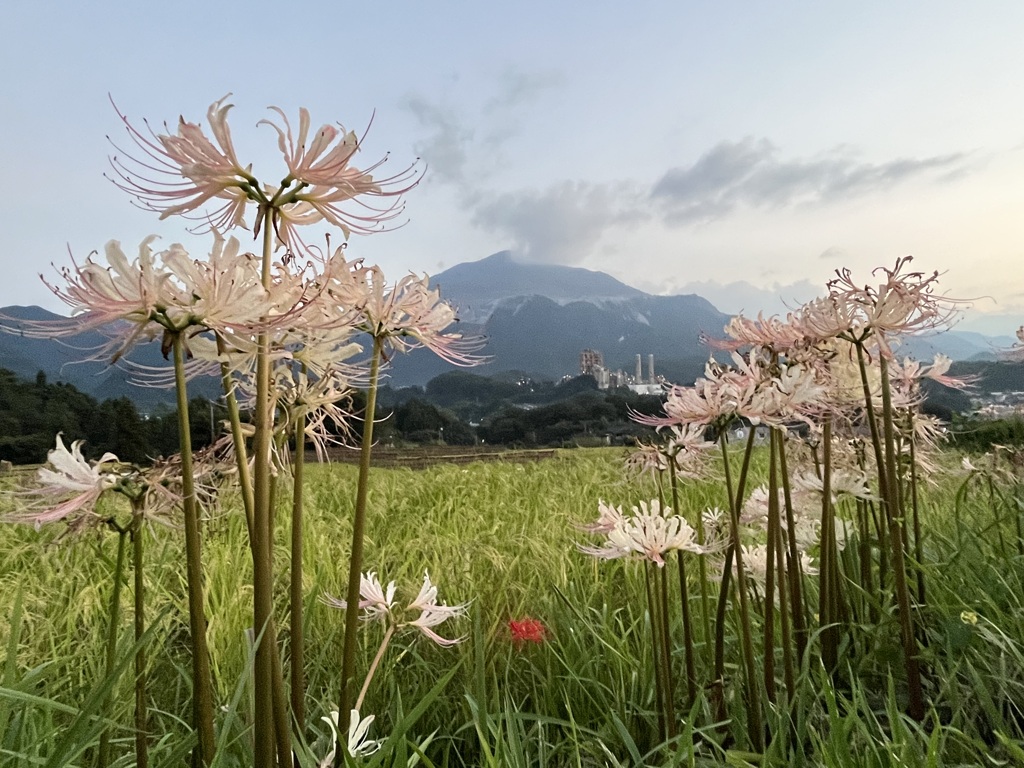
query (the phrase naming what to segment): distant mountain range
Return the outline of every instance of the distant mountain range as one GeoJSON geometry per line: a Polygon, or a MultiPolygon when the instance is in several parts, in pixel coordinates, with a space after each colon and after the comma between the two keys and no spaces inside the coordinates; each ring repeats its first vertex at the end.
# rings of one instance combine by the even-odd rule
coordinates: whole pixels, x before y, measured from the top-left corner
{"type": "MultiPolygon", "coordinates": [[[[701,332],[718,337],[729,317],[698,295],[657,296],[640,291],[600,272],[566,266],[524,263],[505,250],[478,261],[459,264],[435,276],[431,282],[459,312],[459,331],[468,336],[485,336],[488,362],[474,371],[485,376],[515,369],[538,378],[554,379],[578,373],[580,351],[590,348],[602,352],[607,368],[633,371],[636,354],[642,355],[646,370],[647,355],[654,354],[656,373],[683,384],[700,374],[709,352],[699,341],[701,332]]],[[[173,400],[167,391],[135,388],[124,370],[99,363],[76,362],[102,341],[99,333],[85,334],[63,341],[30,339],[16,334],[0,333],[0,366],[30,379],[42,370],[50,381],[66,381],[100,399],[128,396],[145,408],[173,400]]],[[[920,359],[930,359],[938,351],[956,360],[991,360],[1014,339],[954,331],[908,340],[902,351],[920,359]]],[[[390,374],[393,386],[421,385],[452,367],[424,350],[394,359],[390,374]]],[[[17,328],[19,320],[54,319],[58,316],[37,307],[6,307],[0,314],[13,319],[4,324],[17,328]]],[[[136,363],[151,365],[164,365],[156,343],[139,347],[130,356],[136,363]]],[[[216,397],[217,382],[196,382],[196,395],[216,397]]]]}

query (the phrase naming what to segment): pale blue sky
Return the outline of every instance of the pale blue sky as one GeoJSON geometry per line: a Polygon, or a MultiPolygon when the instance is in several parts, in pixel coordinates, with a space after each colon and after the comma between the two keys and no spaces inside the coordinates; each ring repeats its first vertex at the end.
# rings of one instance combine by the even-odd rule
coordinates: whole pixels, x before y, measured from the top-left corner
{"type": "Polygon", "coordinates": [[[1024,69],[1024,3],[630,2],[514,2],[458,2],[148,3],[19,3],[6,9],[0,49],[1,165],[8,183],[0,305],[36,303],[59,309],[36,275],[99,248],[117,238],[130,250],[151,231],[203,253],[205,243],[183,237],[183,222],[155,220],[103,178],[111,148],[104,137],[121,131],[107,94],[136,122],[204,121],[208,104],[232,91],[233,128],[240,155],[271,180],[281,175],[273,132],[254,126],[272,103],[292,115],[304,104],[317,122],[338,121],[360,131],[374,115],[364,152],[368,162],[389,151],[396,169],[420,156],[430,168],[425,180],[407,199],[408,224],[399,231],[354,239],[350,250],[397,276],[409,270],[431,273],[508,247],[531,259],[598,269],[655,294],[689,291],[694,283],[745,281],[801,299],[795,283],[823,284],[835,268],[848,265],[861,274],[911,252],[919,269],[946,271],[942,284],[953,296],[992,296],[974,311],[1005,314],[998,327],[1007,331],[1024,321],[1024,109],[1019,82],[1024,69]]]}

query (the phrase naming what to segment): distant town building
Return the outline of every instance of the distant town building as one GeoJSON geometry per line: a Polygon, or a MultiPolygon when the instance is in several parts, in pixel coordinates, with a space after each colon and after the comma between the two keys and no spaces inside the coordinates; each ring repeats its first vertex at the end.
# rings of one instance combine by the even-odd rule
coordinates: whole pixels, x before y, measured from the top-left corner
{"type": "Polygon", "coordinates": [[[642,354],[636,354],[634,370],[632,376],[620,369],[613,371],[605,366],[602,352],[585,348],[580,354],[580,370],[582,375],[592,375],[595,379],[599,389],[620,388],[627,388],[639,394],[650,395],[663,395],[667,383],[663,377],[656,376],[654,370],[654,354],[648,354],[647,359],[648,376],[643,375],[642,354]]]}
{"type": "Polygon", "coordinates": [[[604,367],[603,354],[599,351],[591,349],[585,349],[580,353],[579,364],[581,375],[595,375],[595,369],[604,367]]]}

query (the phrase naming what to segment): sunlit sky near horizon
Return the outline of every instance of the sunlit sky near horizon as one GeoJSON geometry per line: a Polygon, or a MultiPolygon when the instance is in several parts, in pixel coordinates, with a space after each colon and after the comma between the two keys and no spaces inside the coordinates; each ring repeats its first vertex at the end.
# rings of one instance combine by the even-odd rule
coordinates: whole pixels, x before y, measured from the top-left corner
{"type": "Polygon", "coordinates": [[[701,293],[726,311],[758,312],[755,295],[721,287],[742,280],[790,301],[806,300],[840,267],[848,266],[867,283],[871,269],[913,253],[917,269],[945,272],[940,286],[953,297],[979,297],[963,327],[1008,334],[1024,321],[1024,150],[1024,2],[841,3],[751,2],[457,2],[149,3],[115,1],[98,3],[17,3],[5,9],[0,86],[0,162],[8,184],[0,305],[35,304],[62,311],[37,275],[58,279],[55,270],[117,238],[129,253],[150,232],[202,254],[206,242],[185,236],[183,220],[157,221],[104,178],[112,148],[106,135],[123,145],[123,132],[109,98],[133,121],[175,125],[178,115],[205,124],[207,105],[231,91],[232,127],[241,159],[252,159],[256,175],[275,181],[284,174],[273,131],[255,125],[274,104],[293,117],[306,105],[315,123],[338,121],[360,133],[373,119],[360,157],[366,165],[388,152],[395,171],[419,157],[428,170],[422,183],[407,195],[406,224],[397,231],[352,240],[349,251],[397,277],[410,270],[431,273],[508,248],[524,259],[597,269],[651,293],[701,293]]]}

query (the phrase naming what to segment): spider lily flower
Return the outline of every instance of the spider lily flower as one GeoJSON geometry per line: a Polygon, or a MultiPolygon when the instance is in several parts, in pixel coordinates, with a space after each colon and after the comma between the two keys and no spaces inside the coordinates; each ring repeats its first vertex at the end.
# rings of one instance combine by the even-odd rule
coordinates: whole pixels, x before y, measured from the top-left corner
{"type": "Polygon", "coordinates": [[[646,444],[638,441],[636,447],[626,457],[624,462],[626,470],[637,475],[650,474],[653,476],[669,470],[668,457],[664,446],[656,444],[646,444]]]}
{"type": "MultiPolygon", "coordinates": [[[[156,459],[151,466],[141,472],[137,480],[143,491],[147,520],[167,521],[181,505],[184,495],[182,475],[182,458],[179,452],[168,457],[156,459]]],[[[213,509],[219,498],[220,485],[223,480],[237,473],[233,441],[231,435],[224,435],[213,443],[193,453],[192,469],[193,491],[201,507],[205,510],[213,509]]]]}
{"type": "MultiPolygon", "coordinates": [[[[392,619],[395,602],[396,583],[393,581],[388,583],[386,590],[381,584],[375,572],[361,573],[359,609],[364,612],[363,619],[367,621],[387,621],[392,619]]],[[[347,601],[324,594],[321,599],[326,604],[343,610],[347,609],[347,601]]]]}
{"type": "MultiPolygon", "coordinates": [[[[830,475],[830,489],[832,502],[836,504],[841,497],[848,497],[873,502],[878,501],[878,497],[871,491],[867,473],[859,469],[853,470],[840,467],[834,467],[830,475]]],[[[812,492],[820,499],[824,491],[823,480],[812,470],[798,473],[794,475],[793,480],[794,489],[812,492]]]]}
{"type": "Polygon", "coordinates": [[[671,551],[684,551],[700,554],[707,553],[707,548],[698,544],[696,532],[683,517],[671,514],[671,508],[662,509],[659,501],[655,499],[649,503],[641,502],[639,506],[633,508],[633,515],[625,518],[609,530],[605,531],[606,541],[601,547],[577,546],[581,552],[602,559],[615,559],[636,554],[662,567],[665,563],[663,555],[671,551]]]}
{"type": "MultiPolygon", "coordinates": [[[[751,545],[741,545],[743,566],[747,576],[751,579],[750,587],[762,589],[766,586],[768,571],[768,550],[766,544],[751,545]]],[[[800,551],[800,573],[811,576],[818,575],[819,571],[811,557],[804,551],[800,551]]],[[[735,562],[733,568],[737,568],[735,562]]]]}
{"type": "Polygon", "coordinates": [[[383,340],[390,349],[405,353],[417,347],[425,347],[446,361],[456,365],[471,366],[483,361],[471,353],[482,347],[483,339],[467,339],[461,334],[444,332],[457,320],[454,308],[440,298],[439,291],[429,289],[429,277],[411,274],[402,278],[394,285],[389,287],[380,268],[360,266],[351,273],[350,280],[355,281],[344,287],[345,291],[362,297],[360,303],[361,317],[356,326],[374,338],[383,340]]]}
{"type": "Polygon", "coordinates": [[[5,517],[5,522],[30,523],[38,530],[45,524],[68,519],[72,529],[78,530],[88,526],[89,522],[101,522],[92,513],[98,500],[104,492],[115,487],[126,478],[127,474],[116,470],[119,460],[113,453],[105,453],[97,462],[90,464],[83,456],[81,450],[82,440],[74,441],[69,452],[58,432],[55,441],[55,447],[47,453],[47,466],[41,467],[37,472],[38,487],[25,493],[35,500],[29,503],[26,509],[5,517]],[[64,499],[53,505],[53,499],[64,499]]]}
{"type": "Polygon", "coordinates": [[[964,302],[935,293],[939,274],[906,271],[913,258],[908,256],[897,260],[893,269],[879,268],[873,274],[884,274],[885,280],[874,287],[856,285],[848,269],[837,270],[837,277],[828,283],[829,295],[826,300],[837,317],[843,317],[847,327],[837,330],[836,335],[858,342],[870,335],[876,336],[880,351],[888,358],[893,357],[890,342],[893,337],[946,327],[955,319],[958,309],[964,302]]]}
{"type": "Polygon", "coordinates": [[[253,173],[251,165],[243,167],[237,157],[227,120],[231,106],[225,97],[211,104],[206,116],[214,139],[208,138],[199,125],[180,118],[176,135],[165,125],[165,133],[141,132],[121,112],[117,112],[140,154],[111,157],[115,184],[136,198],[143,207],[159,212],[162,218],[180,214],[204,220],[199,231],[245,227],[246,206],[254,202],[261,212],[270,210],[279,240],[290,246],[302,246],[294,228],[325,221],[342,229],[347,240],[352,232],[367,233],[378,231],[381,224],[398,216],[403,209],[400,196],[417,184],[420,176],[413,165],[387,178],[375,179],[372,173],[386,161],[386,157],[363,171],[349,163],[361,144],[354,134],[324,124],[309,142],[310,122],[308,111],[301,109],[298,135],[294,138],[290,124],[280,109],[272,107],[284,120],[285,129],[266,119],[259,122],[271,126],[278,134],[279,144],[288,172],[279,186],[262,183],[253,173]],[[376,208],[357,201],[364,197],[393,198],[392,202],[376,208]],[[347,210],[346,204],[355,199],[362,208],[355,213],[347,210]],[[199,212],[210,203],[220,206],[205,213],[199,212]]]}
{"type": "Polygon", "coordinates": [[[161,219],[193,212],[212,201],[221,201],[220,206],[205,217],[209,227],[223,230],[244,226],[245,208],[249,201],[258,199],[258,183],[247,168],[243,168],[237,158],[226,117],[233,105],[223,103],[230,96],[226,96],[209,106],[207,117],[215,142],[210,140],[199,125],[179,118],[176,135],[165,125],[165,133],[157,134],[147,127],[147,134],[135,128],[121,112],[115,108],[131,140],[142,153],[141,157],[113,155],[110,160],[115,176],[112,180],[120,188],[135,197],[143,207],[160,213],[161,219]]]}
{"type": "MultiPolygon", "coordinates": [[[[395,582],[390,582],[384,591],[374,571],[361,575],[359,608],[364,611],[363,619],[368,621],[381,620],[388,624],[390,629],[397,630],[407,627],[414,628],[438,645],[446,647],[461,642],[462,638],[447,639],[437,634],[433,629],[451,618],[461,617],[466,613],[467,604],[451,606],[437,602],[438,589],[431,581],[429,575],[425,572],[423,584],[417,596],[401,611],[395,609],[395,582]],[[412,619],[406,618],[406,614],[418,611],[419,615],[412,619]]],[[[346,601],[325,594],[321,599],[325,604],[344,610],[347,606],[346,601]]]]}
{"type": "Polygon", "coordinates": [[[508,625],[511,638],[513,642],[516,646],[522,646],[527,643],[540,644],[547,640],[548,628],[539,620],[528,616],[518,620],[509,620],[508,625]]]}
{"type": "MultiPolygon", "coordinates": [[[[366,757],[378,751],[382,745],[383,740],[372,740],[367,738],[370,726],[375,721],[375,716],[371,715],[361,719],[359,711],[354,709],[350,711],[348,735],[345,745],[348,755],[353,758],[366,757]]],[[[334,763],[338,738],[338,730],[339,711],[332,710],[329,715],[321,718],[330,727],[332,736],[331,741],[332,749],[319,764],[320,768],[330,768],[334,763]]]]}
{"type": "Polygon", "coordinates": [[[760,312],[755,320],[746,317],[741,314],[734,316],[724,328],[727,339],[720,340],[703,337],[703,341],[709,346],[715,349],[735,351],[747,346],[761,346],[770,348],[777,352],[784,352],[805,346],[812,341],[800,325],[797,316],[793,313],[788,314],[786,320],[781,320],[775,316],[766,317],[760,312]]]}
{"type": "Polygon", "coordinates": [[[945,355],[937,354],[931,365],[925,365],[916,360],[908,359],[901,361],[894,361],[889,365],[890,379],[902,392],[916,392],[921,380],[927,378],[946,387],[962,390],[970,388],[977,377],[957,377],[947,375],[953,361],[945,355]]]}
{"type": "Polygon", "coordinates": [[[638,474],[650,473],[655,475],[672,469],[677,478],[698,479],[705,477],[707,467],[706,454],[709,449],[714,449],[717,445],[705,439],[706,428],[701,425],[688,424],[682,425],[673,424],[669,428],[669,434],[664,444],[645,444],[638,442],[636,449],[626,457],[625,465],[628,470],[638,474]]]}
{"type": "Polygon", "coordinates": [[[270,293],[262,286],[257,267],[251,254],[240,253],[238,241],[232,238],[226,240],[217,235],[208,260],[193,260],[180,244],[173,244],[166,250],[154,253],[151,246],[155,236],[148,237],[140,244],[138,257],[130,262],[117,240],[108,241],[105,249],[106,267],[89,256],[84,265],[63,270],[67,286],[62,289],[50,286],[56,295],[72,308],[71,320],[33,323],[28,332],[39,337],[60,337],[95,329],[112,335],[110,341],[94,352],[92,357],[118,360],[137,340],[164,337],[164,352],[168,352],[170,336],[192,329],[251,334],[282,320],[280,314],[265,321],[275,307],[276,294],[270,293]]]}
{"type": "Polygon", "coordinates": [[[462,642],[463,637],[448,639],[440,636],[432,629],[448,619],[464,615],[466,610],[466,604],[451,606],[437,602],[437,587],[433,585],[427,572],[425,572],[423,584],[417,596],[408,606],[407,610],[419,610],[420,614],[417,618],[407,622],[406,626],[414,627],[438,645],[446,647],[462,642]]]}
{"type": "Polygon", "coordinates": [[[626,519],[622,512],[621,506],[617,507],[607,503],[603,499],[599,499],[598,506],[599,516],[594,522],[587,524],[578,526],[579,530],[590,533],[606,534],[620,525],[624,524],[626,519]]]}

